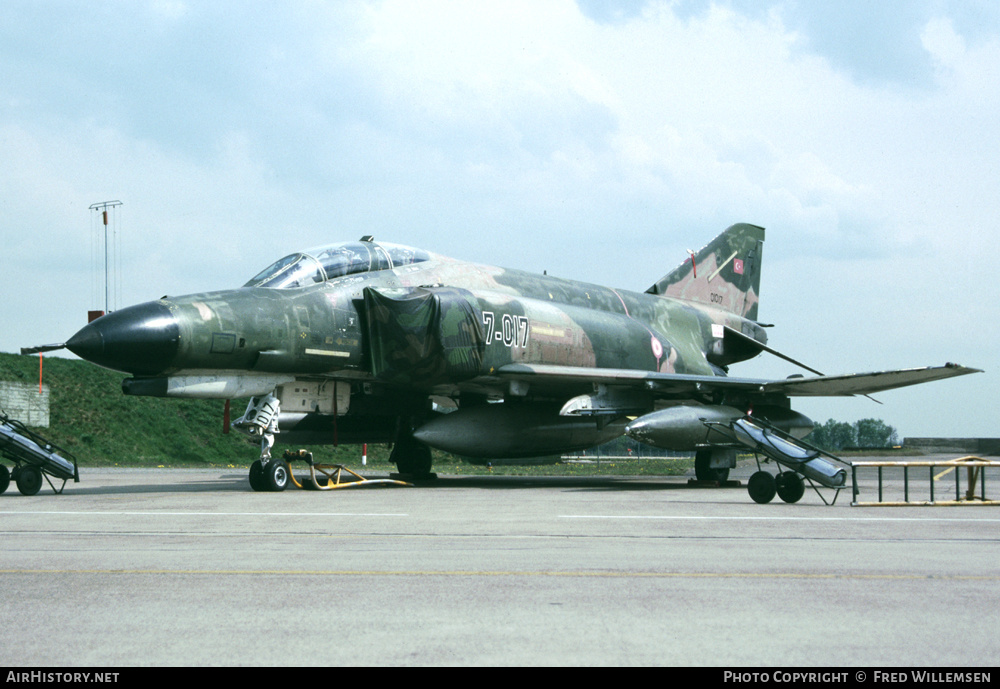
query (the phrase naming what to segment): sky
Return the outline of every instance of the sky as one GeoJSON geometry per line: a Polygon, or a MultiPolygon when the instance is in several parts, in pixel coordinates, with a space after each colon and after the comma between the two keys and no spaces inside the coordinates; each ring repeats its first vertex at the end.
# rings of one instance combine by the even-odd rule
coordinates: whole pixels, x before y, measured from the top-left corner
{"type": "MultiPolygon", "coordinates": [[[[733,222],[766,226],[760,318],[771,325],[769,345],[826,373],[866,372],[957,362],[986,372],[876,395],[882,405],[863,399],[797,401],[795,407],[818,421],[882,418],[904,436],[999,437],[1000,289],[992,275],[1000,237],[1000,5],[986,0],[888,0],[882,3],[733,0],[430,0],[238,2],[5,0],[0,6],[0,352],[68,339],[104,301],[103,227],[90,205],[120,199],[111,217],[112,306],[241,285],[274,260],[295,250],[367,235],[464,259],[642,291],[733,222]]],[[[800,371],[766,355],[734,367],[732,375],[784,377],[800,371]]]]}

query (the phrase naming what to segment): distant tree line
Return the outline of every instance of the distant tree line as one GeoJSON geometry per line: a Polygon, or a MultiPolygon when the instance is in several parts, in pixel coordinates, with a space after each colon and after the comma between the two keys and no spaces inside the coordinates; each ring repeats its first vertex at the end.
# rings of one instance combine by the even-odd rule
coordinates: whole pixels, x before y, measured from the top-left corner
{"type": "Polygon", "coordinates": [[[808,442],[830,452],[847,448],[873,448],[892,447],[900,444],[896,429],[879,419],[863,419],[851,424],[830,419],[825,424],[817,424],[812,432],[804,439],[808,442]]]}

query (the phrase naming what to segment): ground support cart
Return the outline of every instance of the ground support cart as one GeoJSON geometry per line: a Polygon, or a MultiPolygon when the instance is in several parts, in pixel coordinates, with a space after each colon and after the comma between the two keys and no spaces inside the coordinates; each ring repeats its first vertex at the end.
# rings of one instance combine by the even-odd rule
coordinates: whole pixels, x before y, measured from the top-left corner
{"type": "Polygon", "coordinates": [[[22,494],[28,496],[37,494],[41,488],[43,477],[56,494],[61,494],[67,481],[79,482],[77,460],[72,454],[30,430],[22,423],[0,412],[0,456],[14,463],[14,470],[10,470],[4,465],[0,464],[0,494],[6,491],[13,479],[22,494]],[[57,489],[50,477],[63,480],[61,486],[57,489]]]}
{"type": "Polygon", "coordinates": [[[762,504],[770,502],[776,495],[786,503],[795,503],[803,497],[806,481],[826,505],[834,505],[841,489],[846,486],[846,462],[837,457],[798,438],[794,437],[762,419],[749,415],[728,423],[706,422],[706,426],[721,432],[754,452],[759,470],[750,477],[747,488],[752,500],[762,504]],[[761,455],[768,461],[773,461],[779,468],[779,473],[775,476],[761,467],[761,455]],[[827,501],[817,485],[834,490],[832,501],[827,501]]]}

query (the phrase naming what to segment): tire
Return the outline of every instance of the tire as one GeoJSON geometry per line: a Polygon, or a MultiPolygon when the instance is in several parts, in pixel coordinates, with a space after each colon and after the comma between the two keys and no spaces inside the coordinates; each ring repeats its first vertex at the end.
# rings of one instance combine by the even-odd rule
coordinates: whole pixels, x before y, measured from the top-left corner
{"type": "Polygon", "coordinates": [[[792,471],[786,471],[778,474],[775,480],[777,496],[786,503],[792,504],[797,502],[803,497],[805,489],[803,480],[798,474],[792,471]]]}
{"type": "Polygon", "coordinates": [[[30,465],[24,465],[17,473],[16,483],[20,492],[26,496],[32,496],[38,493],[42,485],[42,473],[37,467],[30,465]]]}
{"type": "Polygon", "coordinates": [[[0,465],[0,494],[3,494],[8,488],[10,484],[11,480],[11,475],[9,469],[4,465],[0,465]]]}
{"type": "Polygon", "coordinates": [[[390,456],[390,462],[395,463],[400,474],[409,476],[417,479],[431,477],[432,457],[430,448],[416,440],[411,434],[397,440],[390,456]]]}
{"type": "Polygon", "coordinates": [[[284,491],[290,482],[288,465],[283,460],[272,459],[263,469],[264,484],[267,490],[277,492],[284,491]]]}
{"type": "Polygon", "coordinates": [[[748,482],[748,492],[751,498],[758,504],[766,504],[772,501],[776,493],[776,488],[774,476],[768,472],[762,470],[754,473],[750,478],[748,482]]]}
{"type": "Polygon", "coordinates": [[[729,473],[729,468],[712,468],[710,465],[712,457],[712,450],[701,450],[696,452],[695,459],[695,475],[697,480],[702,481],[713,481],[723,483],[728,479],[729,473]]]}
{"type": "Polygon", "coordinates": [[[263,475],[263,468],[260,460],[256,460],[250,467],[249,476],[249,481],[252,489],[259,492],[268,490],[263,475]]]}

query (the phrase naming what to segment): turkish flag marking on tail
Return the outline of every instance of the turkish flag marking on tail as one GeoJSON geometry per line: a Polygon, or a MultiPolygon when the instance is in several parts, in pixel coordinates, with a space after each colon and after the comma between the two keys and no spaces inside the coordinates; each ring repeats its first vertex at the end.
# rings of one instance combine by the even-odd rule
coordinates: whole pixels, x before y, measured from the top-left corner
{"type": "Polygon", "coordinates": [[[736,274],[743,275],[744,273],[744,264],[743,260],[739,259],[734,259],[734,271],[736,274]]]}

